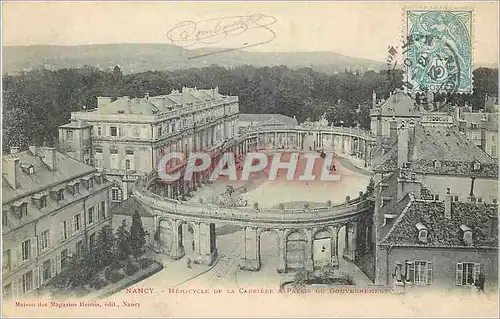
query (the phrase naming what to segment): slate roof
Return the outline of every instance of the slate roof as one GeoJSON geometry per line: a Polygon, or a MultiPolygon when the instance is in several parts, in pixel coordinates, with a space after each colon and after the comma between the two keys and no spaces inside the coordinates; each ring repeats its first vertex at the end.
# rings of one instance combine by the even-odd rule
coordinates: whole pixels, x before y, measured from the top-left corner
{"type": "Polygon", "coordinates": [[[63,153],[56,152],[56,170],[52,171],[42,160],[40,156],[43,156],[43,148],[38,148],[36,157],[28,150],[22,151],[12,155],[6,155],[2,157],[3,173],[5,169],[6,162],[9,157],[15,157],[19,158],[21,164],[34,165],[34,174],[28,174],[21,169],[18,176],[19,187],[15,189],[10,186],[2,174],[2,200],[3,204],[15,199],[49,188],[52,185],[57,185],[69,180],[79,177],[79,176],[96,172],[96,169],[90,166],[71,158],[63,153]]]}
{"type": "Polygon", "coordinates": [[[66,124],[59,126],[59,128],[84,128],[91,127],[91,125],[84,121],[78,120],[76,121],[72,121],[66,124]]]}
{"type": "MultiPolygon", "coordinates": [[[[415,127],[415,131],[414,138],[410,137],[409,156],[409,160],[412,170],[417,173],[424,173],[442,175],[453,175],[458,176],[471,174],[474,163],[480,163],[480,170],[473,172],[479,177],[486,177],[497,178],[498,174],[498,164],[493,158],[479,148],[473,143],[463,136],[454,128],[450,129],[441,127],[424,126],[418,123],[415,127]],[[435,168],[435,161],[440,161],[441,165],[435,168]]],[[[394,171],[397,167],[397,143],[384,157],[380,164],[374,168],[374,171],[381,172],[385,172],[394,171]]]]}
{"type": "Polygon", "coordinates": [[[498,217],[498,206],[495,204],[477,203],[451,202],[451,218],[447,219],[444,215],[444,202],[410,199],[408,208],[404,210],[380,241],[380,245],[388,245],[408,247],[449,247],[498,248],[498,235],[496,230],[491,231],[491,237],[490,233],[491,221],[498,217]],[[428,228],[428,243],[422,243],[418,241],[418,232],[415,226],[417,223],[421,223],[428,228]],[[467,226],[472,230],[473,238],[473,242],[472,246],[467,246],[463,241],[463,234],[460,228],[461,224],[467,226]]]}
{"type": "Polygon", "coordinates": [[[227,97],[218,93],[218,89],[204,90],[198,90],[195,88],[183,88],[182,92],[175,90],[170,93],[171,94],[151,97],[138,98],[120,97],[116,100],[108,104],[101,105],[93,112],[109,114],[127,114],[150,115],[169,112],[176,107],[181,107],[189,103],[195,104],[207,101],[227,97]]]}
{"type": "Polygon", "coordinates": [[[124,215],[131,216],[134,214],[135,210],[138,210],[141,217],[153,217],[153,215],[149,212],[133,197],[130,197],[126,199],[126,200],[119,203],[116,203],[112,206],[111,211],[112,209],[112,214],[117,215],[124,215]]]}
{"type": "Polygon", "coordinates": [[[467,128],[471,130],[472,123],[474,123],[478,125],[478,130],[480,130],[481,126],[481,120],[484,116],[486,119],[486,129],[490,131],[494,131],[498,132],[498,113],[487,113],[469,112],[465,112],[461,114],[461,119],[466,121],[467,123],[467,128]]]}
{"type": "Polygon", "coordinates": [[[294,118],[289,117],[281,114],[245,114],[239,113],[239,122],[251,122],[254,126],[265,125],[283,125],[287,127],[294,127],[298,125],[298,121],[294,118]]]}

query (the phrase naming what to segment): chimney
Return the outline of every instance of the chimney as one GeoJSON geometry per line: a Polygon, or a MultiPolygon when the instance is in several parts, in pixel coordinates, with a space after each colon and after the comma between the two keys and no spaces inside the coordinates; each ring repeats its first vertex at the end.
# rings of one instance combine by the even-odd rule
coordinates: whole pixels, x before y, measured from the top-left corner
{"type": "Polygon", "coordinates": [[[389,122],[390,134],[390,139],[392,140],[396,140],[397,138],[397,121],[394,116],[389,122]]]}
{"type": "Polygon", "coordinates": [[[20,151],[20,147],[11,147],[10,150],[10,154],[15,154],[19,152],[20,151]]]}
{"type": "Polygon", "coordinates": [[[397,188],[397,192],[396,196],[398,201],[400,200],[408,194],[412,193],[415,198],[421,198],[421,184],[419,180],[417,180],[416,175],[411,169],[400,168],[398,181],[397,188]]]}
{"type": "Polygon", "coordinates": [[[407,124],[403,123],[400,128],[398,133],[397,140],[398,163],[398,168],[399,168],[403,167],[404,163],[408,162],[409,136],[409,131],[407,127],[407,124]]]}
{"type": "Polygon", "coordinates": [[[377,98],[375,90],[373,90],[372,95],[372,109],[375,109],[377,104],[376,99],[377,98]]]}
{"type": "Polygon", "coordinates": [[[451,189],[447,188],[447,192],[445,195],[445,203],[444,201],[445,207],[445,213],[444,211],[445,218],[450,219],[451,217],[451,197],[450,190],[451,189]]]}
{"type": "Polygon", "coordinates": [[[52,147],[45,147],[44,150],[44,154],[42,160],[49,168],[50,170],[54,171],[57,169],[56,164],[56,149],[52,147]]]}
{"type": "Polygon", "coordinates": [[[36,156],[37,154],[37,146],[29,146],[29,150],[31,154],[36,156]]]}
{"type": "Polygon", "coordinates": [[[11,156],[6,156],[6,160],[3,163],[3,174],[6,179],[8,183],[12,188],[16,189],[20,186],[19,185],[18,177],[20,173],[20,162],[19,158],[11,156]]]}
{"type": "Polygon", "coordinates": [[[480,137],[481,149],[486,152],[486,127],[487,121],[486,116],[483,115],[480,126],[480,137]]]}

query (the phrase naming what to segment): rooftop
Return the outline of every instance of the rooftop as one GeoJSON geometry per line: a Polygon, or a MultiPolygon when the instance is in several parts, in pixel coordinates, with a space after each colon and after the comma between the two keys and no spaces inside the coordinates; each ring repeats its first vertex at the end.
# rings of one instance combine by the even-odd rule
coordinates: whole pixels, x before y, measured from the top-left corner
{"type": "Polygon", "coordinates": [[[384,101],[374,110],[372,110],[372,116],[397,117],[420,117],[423,111],[412,98],[405,93],[401,91],[397,91],[390,95],[388,99],[384,101]]]}
{"type": "MultiPolygon", "coordinates": [[[[472,230],[473,238],[472,248],[498,248],[498,235],[496,229],[491,225],[496,225],[493,221],[498,218],[498,207],[496,204],[451,202],[451,218],[444,218],[445,206],[444,202],[432,201],[427,201],[411,198],[406,205],[402,212],[387,232],[383,233],[380,245],[388,245],[410,247],[469,247],[464,243],[462,225],[469,227],[472,230]],[[419,242],[415,226],[420,223],[428,229],[427,243],[419,242]]],[[[397,210],[401,210],[400,206],[397,210]]]]}
{"type": "Polygon", "coordinates": [[[280,114],[244,114],[240,113],[239,120],[240,124],[243,122],[249,122],[253,124],[251,125],[258,126],[279,126],[294,127],[298,125],[298,121],[294,118],[280,114]]]}
{"type": "Polygon", "coordinates": [[[55,153],[56,165],[56,169],[52,170],[42,160],[46,155],[45,148],[40,147],[35,149],[36,155],[29,150],[21,151],[17,153],[3,156],[2,159],[2,201],[4,204],[8,202],[39,191],[78,177],[82,175],[89,174],[96,171],[93,167],[89,166],[56,151],[55,153]],[[20,169],[17,175],[18,187],[15,189],[10,185],[5,177],[7,170],[6,162],[14,158],[18,158],[21,166],[33,165],[33,173],[30,174],[24,170],[20,169]]]}
{"type": "Polygon", "coordinates": [[[112,206],[112,211],[113,215],[119,215],[132,216],[136,210],[138,210],[141,217],[152,217],[154,216],[150,213],[139,203],[137,201],[134,197],[130,197],[126,199],[126,200],[119,203],[114,203],[116,204],[112,206]]]}

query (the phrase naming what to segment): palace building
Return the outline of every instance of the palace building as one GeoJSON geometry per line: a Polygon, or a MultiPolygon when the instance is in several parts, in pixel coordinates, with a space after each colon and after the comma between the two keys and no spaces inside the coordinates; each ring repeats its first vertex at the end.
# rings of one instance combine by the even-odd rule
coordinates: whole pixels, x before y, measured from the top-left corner
{"type": "Polygon", "coordinates": [[[17,148],[12,148],[10,154],[2,156],[2,252],[2,275],[3,297],[7,299],[33,296],[37,290],[62,270],[68,263],[72,254],[81,254],[84,249],[92,249],[95,245],[98,233],[104,225],[111,225],[111,214],[108,196],[111,183],[94,168],[56,151],[55,148],[30,146],[28,150],[21,151],[17,148]]]}
{"type": "MultiPolygon", "coordinates": [[[[238,97],[219,94],[218,88],[207,90],[199,90],[195,88],[184,88],[180,91],[174,89],[170,94],[161,96],[145,96],[140,98],[120,97],[114,100],[109,97],[98,97],[97,108],[91,110],[71,113],[71,122],[59,128],[59,146],[64,153],[80,161],[90,163],[107,176],[114,184],[111,190],[111,201],[118,202],[127,199],[133,185],[138,177],[149,173],[156,168],[159,160],[165,154],[171,152],[180,152],[187,156],[191,152],[204,151],[222,144],[238,134],[238,97]]],[[[172,198],[182,195],[195,185],[180,185],[181,181],[176,184],[169,186],[169,193],[172,198]]],[[[180,169],[185,163],[170,163],[173,169],[180,169]]]]}

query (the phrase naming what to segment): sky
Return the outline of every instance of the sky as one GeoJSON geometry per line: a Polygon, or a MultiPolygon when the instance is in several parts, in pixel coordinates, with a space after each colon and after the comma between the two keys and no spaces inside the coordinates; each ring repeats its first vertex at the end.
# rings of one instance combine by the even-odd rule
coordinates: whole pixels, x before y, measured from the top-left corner
{"type": "MultiPolygon", "coordinates": [[[[387,57],[388,45],[398,45],[403,34],[403,7],[418,8],[424,7],[443,8],[474,8],[474,60],[483,63],[496,63],[498,55],[498,2],[476,2],[442,3],[374,2],[350,2],[182,2],[26,2],[22,3],[4,2],[2,7],[3,45],[32,45],[39,44],[62,45],[75,45],[117,43],[172,43],[166,35],[168,31],[181,22],[189,20],[197,22],[197,30],[213,30],[214,24],[199,24],[203,20],[255,14],[262,14],[275,22],[266,29],[252,30],[233,37],[229,40],[206,45],[197,43],[193,47],[246,45],[257,44],[269,39],[268,43],[257,45],[246,50],[253,51],[276,52],[317,51],[331,51],[345,55],[381,61],[387,57]]],[[[226,24],[234,21],[225,19],[226,24]]]]}

